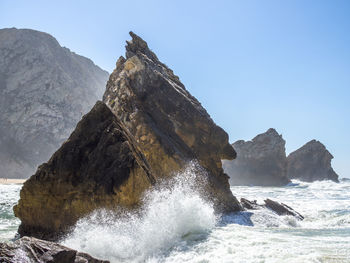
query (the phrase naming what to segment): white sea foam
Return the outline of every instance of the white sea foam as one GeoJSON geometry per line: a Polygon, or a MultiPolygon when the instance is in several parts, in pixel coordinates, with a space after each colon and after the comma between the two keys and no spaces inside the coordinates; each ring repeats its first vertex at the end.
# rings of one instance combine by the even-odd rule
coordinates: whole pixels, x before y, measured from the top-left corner
{"type": "Polygon", "coordinates": [[[19,193],[22,185],[18,184],[0,184],[0,242],[8,240],[14,238],[17,231],[18,226],[20,222],[17,218],[14,217],[13,212],[13,207],[17,202],[19,198],[19,193]]]}
{"type": "MultiPolygon", "coordinates": [[[[65,241],[66,245],[91,254],[99,258],[117,262],[199,262],[290,263],[350,263],[350,181],[343,181],[338,184],[328,181],[309,183],[293,181],[293,185],[282,187],[232,187],[231,189],[238,198],[242,197],[262,203],[267,198],[280,201],[292,207],[306,218],[302,222],[290,216],[278,216],[268,209],[241,212],[217,218],[210,203],[206,202],[199,193],[195,181],[204,173],[193,164],[171,182],[163,183],[145,196],[145,202],[140,214],[117,215],[104,211],[99,211],[87,218],[79,221],[73,234],[65,241]]],[[[19,187],[3,186],[3,214],[0,218],[0,229],[8,231],[5,236],[14,235],[14,227],[20,222],[11,216],[12,206],[18,196],[19,187]]]]}
{"type": "Polygon", "coordinates": [[[97,211],[89,217],[79,221],[72,235],[67,238],[63,243],[68,246],[76,249],[80,251],[85,251],[97,257],[108,259],[114,262],[142,262],[146,260],[158,259],[164,257],[175,247],[186,246],[186,243],[198,239],[203,239],[215,225],[217,220],[212,205],[201,198],[196,183],[199,176],[206,176],[198,166],[194,164],[190,164],[184,171],[173,179],[162,183],[154,190],[147,193],[145,197],[143,207],[141,208],[142,214],[128,214],[121,216],[104,211],[97,211]]]}
{"type": "Polygon", "coordinates": [[[279,216],[268,209],[263,209],[252,212],[248,211],[226,215],[219,220],[215,216],[212,206],[203,200],[193,186],[194,176],[198,175],[198,169],[191,165],[183,174],[178,175],[169,189],[169,185],[148,193],[142,215],[130,215],[116,220],[113,216],[99,213],[95,213],[91,218],[80,221],[73,235],[65,241],[66,245],[88,252],[98,257],[108,259],[114,262],[258,262],[270,263],[289,262],[295,263],[304,262],[339,262],[346,263],[350,262],[350,202],[350,186],[348,182],[337,184],[327,181],[323,182],[307,183],[295,181],[293,185],[281,188],[269,187],[235,187],[230,189],[239,197],[245,197],[262,203],[264,199],[271,198],[288,204],[305,216],[305,221],[300,221],[290,216],[279,216]]]}

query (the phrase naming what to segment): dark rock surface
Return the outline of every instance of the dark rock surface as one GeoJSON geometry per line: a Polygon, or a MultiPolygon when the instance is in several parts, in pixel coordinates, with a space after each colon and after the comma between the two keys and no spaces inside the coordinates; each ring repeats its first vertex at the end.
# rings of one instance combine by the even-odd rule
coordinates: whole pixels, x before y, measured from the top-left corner
{"type": "Polygon", "coordinates": [[[12,29],[0,29],[0,168],[0,177],[15,178],[27,178],[34,173],[37,166],[46,160],[68,137],[82,116],[89,111],[96,101],[102,97],[109,74],[95,65],[91,60],[73,53],[68,49],[60,46],[56,39],[48,34],[34,30],[10,28],[12,29]]]}
{"type": "Polygon", "coordinates": [[[202,180],[198,180],[198,188],[203,188],[206,198],[211,199],[219,212],[229,212],[241,210],[241,205],[231,193],[228,182],[228,176],[224,174],[221,165],[221,158],[235,158],[235,152],[229,143],[227,134],[215,124],[196,99],[191,96],[171,70],[157,60],[155,55],[148,49],[146,42],[131,33],[133,40],[127,45],[127,59],[122,58],[118,60],[116,70],[111,74],[104,97],[105,102],[111,107],[112,111],[102,102],[98,102],[95,106],[79,123],[69,138],[47,163],[40,166],[35,175],[26,181],[21,191],[19,203],[14,208],[15,215],[21,219],[20,234],[55,240],[62,234],[68,232],[78,219],[99,208],[105,208],[113,210],[136,208],[140,205],[142,194],[159,179],[169,178],[182,171],[188,161],[196,160],[206,169],[204,186],[202,180]]]}
{"type": "Polygon", "coordinates": [[[311,182],[319,180],[331,180],[335,182],[339,182],[338,176],[333,169],[331,165],[332,155],[320,141],[312,140],[297,150],[289,154],[287,158],[288,165],[287,168],[287,174],[290,179],[297,179],[308,182],[311,182]]]}
{"type": "Polygon", "coordinates": [[[263,208],[267,208],[275,212],[276,214],[281,215],[290,215],[295,217],[300,220],[303,220],[304,218],[303,216],[292,208],[287,205],[283,203],[279,203],[279,202],[268,199],[264,200],[265,205],[264,203],[263,205],[257,204],[257,200],[251,201],[244,198],[240,199],[242,206],[246,209],[251,210],[255,210],[263,208]]]}
{"type": "Polygon", "coordinates": [[[266,132],[258,135],[250,141],[245,141],[241,140],[234,142],[233,147],[237,153],[237,159],[230,161],[223,161],[223,166],[225,171],[230,177],[230,185],[247,185],[270,186],[282,186],[287,184],[291,181],[287,177],[287,161],[285,151],[285,140],[275,131],[277,130],[271,128],[266,132]]]}
{"type": "Polygon", "coordinates": [[[75,130],[69,138],[51,158],[48,162],[41,165],[33,176],[25,182],[21,191],[19,203],[14,207],[15,215],[22,220],[19,229],[19,234],[52,240],[56,240],[61,233],[65,233],[80,218],[99,208],[117,209],[119,207],[136,207],[139,203],[142,192],[152,184],[154,180],[148,164],[132,136],[123,125],[103,102],[97,102],[93,109],[79,122],[75,130]]]}
{"type": "Polygon", "coordinates": [[[266,199],[265,201],[264,199],[265,205],[266,207],[272,210],[278,214],[279,215],[290,215],[296,217],[301,220],[305,219],[304,218],[303,216],[290,207],[285,204],[281,203],[279,203],[270,199],[266,199]]]}
{"type": "Polygon", "coordinates": [[[229,189],[228,178],[224,173],[222,168],[221,159],[227,159],[232,160],[237,155],[228,141],[228,136],[226,132],[215,124],[201,104],[189,93],[176,75],[166,65],[159,61],[157,57],[148,47],[147,43],[135,34],[130,32],[132,40],[127,42],[126,51],[126,58],[120,57],[117,62],[116,68],[110,77],[104,97],[104,101],[121,120],[135,137],[152,168],[156,177],[166,177],[182,169],[189,160],[196,159],[209,173],[209,186],[207,190],[208,195],[216,196],[216,208],[222,211],[234,211],[240,209],[240,205],[229,189]]]}
{"type": "Polygon", "coordinates": [[[96,259],[85,253],[81,253],[74,250],[53,242],[47,241],[42,240],[31,237],[23,237],[15,242],[7,243],[0,243],[0,262],[3,263],[109,263],[109,261],[101,260],[96,259]]]}
{"type": "Polygon", "coordinates": [[[241,198],[240,201],[242,206],[246,209],[251,210],[255,210],[261,208],[261,205],[258,205],[256,200],[252,201],[249,200],[244,198],[241,198]]]}

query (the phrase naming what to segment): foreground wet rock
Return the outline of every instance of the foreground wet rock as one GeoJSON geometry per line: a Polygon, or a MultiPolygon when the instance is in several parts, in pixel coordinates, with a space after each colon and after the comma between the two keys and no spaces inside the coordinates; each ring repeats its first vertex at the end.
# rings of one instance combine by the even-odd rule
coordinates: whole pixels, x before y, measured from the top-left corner
{"type": "Polygon", "coordinates": [[[143,193],[153,185],[156,181],[172,177],[182,170],[189,161],[195,160],[204,168],[206,180],[198,182],[198,188],[203,188],[204,197],[213,201],[217,212],[231,212],[243,209],[230,190],[227,176],[223,171],[220,159],[233,159],[237,155],[228,141],[228,134],[216,125],[202,106],[185,88],[178,78],[169,68],[159,61],[154,53],[148,49],[147,43],[131,32],[132,40],[127,45],[126,59],[122,57],[118,60],[116,68],[110,77],[104,97],[105,104],[100,102],[81,120],[69,138],[47,163],[40,166],[35,174],[24,184],[18,205],[14,207],[15,215],[22,220],[19,230],[20,234],[55,240],[61,235],[68,232],[78,219],[87,215],[96,209],[103,208],[114,210],[137,208],[140,204],[143,193]]]}
{"type": "Polygon", "coordinates": [[[268,199],[264,200],[264,205],[258,204],[256,200],[253,201],[243,198],[240,199],[242,206],[246,209],[251,210],[255,210],[263,208],[267,208],[275,212],[276,214],[281,215],[288,215],[293,216],[300,220],[303,220],[304,218],[303,216],[292,208],[287,205],[283,203],[279,203],[279,202],[268,199]]]}
{"type": "Polygon", "coordinates": [[[333,169],[331,165],[332,155],[320,141],[312,140],[297,150],[289,154],[287,158],[288,166],[287,170],[287,174],[290,179],[297,179],[308,182],[311,182],[319,180],[331,180],[335,182],[339,182],[338,176],[333,169]]]}
{"type": "Polygon", "coordinates": [[[277,130],[271,128],[264,133],[258,135],[250,141],[239,140],[232,144],[233,148],[237,151],[237,159],[230,161],[223,161],[223,166],[225,171],[230,177],[230,185],[246,185],[269,186],[282,186],[287,184],[291,181],[287,177],[287,161],[285,151],[285,140],[275,131],[277,130]]]}
{"type": "Polygon", "coordinates": [[[109,263],[109,261],[102,260],[96,259],[85,253],[81,253],[69,248],[56,243],[51,242],[38,239],[31,237],[23,237],[15,242],[5,243],[0,243],[0,262],[5,263],[74,263],[109,263]]]}

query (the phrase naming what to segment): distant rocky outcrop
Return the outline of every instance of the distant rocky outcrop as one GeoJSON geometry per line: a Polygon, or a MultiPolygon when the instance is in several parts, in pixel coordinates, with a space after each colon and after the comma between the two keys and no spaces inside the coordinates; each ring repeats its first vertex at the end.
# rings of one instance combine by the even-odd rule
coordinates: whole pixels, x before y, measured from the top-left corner
{"type": "Polygon", "coordinates": [[[311,182],[319,180],[331,180],[338,183],[338,176],[335,172],[331,166],[332,155],[320,141],[312,140],[297,150],[289,154],[287,158],[288,163],[287,174],[290,179],[297,179],[308,182],[311,182]]]}
{"type": "Polygon", "coordinates": [[[47,241],[41,240],[31,237],[23,237],[14,242],[4,243],[0,243],[0,262],[5,263],[31,263],[35,262],[42,263],[109,263],[109,261],[101,260],[96,259],[89,255],[85,253],[78,252],[75,250],[66,247],[59,244],[47,241]]]}
{"type": "MultiPolygon", "coordinates": [[[[40,166],[36,174],[26,181],[21,191],[21,197],[18,204],[14,209],[15,215],[21,219],[20,234],[55,240],[59,235],[68,231],[78,219],[99,208],[105,208],[114,210],[136,208],[140,203],[142,194],[158,180],[169,178],[182,170],[190,160],[196,160],[206,170],[205,197],[213,201],[217,212],[229,212],[241,210],[241,205],[229,189],[228,176],[224,174],[221,164],[221,159],[233,159],[236,153],[228,142],[228,135],[214,123],[205,110],[196,99],[192,97],[172,71],[158,60],[154,53],[150,51],[145,41],[131,32],[132,40],[127,45],[126,58],[119,58],[117,65],[108,82],[104,100],[109,107],[100,102],[81,120],[70,137],[47,163],[40,166]]],[[[198,188],[201,188],[202,181],[198,181],[198,188]]]]}
{"type": "Polygon", "coordinates": [[[285,140],[275,131],[277,130],[271,128],[264,133],[258,135],[250,141],[239,140],[232,144],[237,153],[237,158],[232,161],[223,161],[223,166],[225,171],[230,177],[230,185],[247,185],[270,186],[280,186],[288,184],[290,181],[287,177],[287,161],[285,151],[285,140]]]}
{"type": "Polygon", "coordinates": [[[34,30],[10,28],[12,29],[0,29],[0,168],[1,166],[0,177],[15,178],[27,178],[34,173],[37,165],[45,161],[62,143],[67,138],[83,115],[89,111],[96,101],[102,97],[105,85],[109,74],[95,65],[91,60],[73,53],[68,49],[60,46],[56,39],[48,34],[34,30]]]}

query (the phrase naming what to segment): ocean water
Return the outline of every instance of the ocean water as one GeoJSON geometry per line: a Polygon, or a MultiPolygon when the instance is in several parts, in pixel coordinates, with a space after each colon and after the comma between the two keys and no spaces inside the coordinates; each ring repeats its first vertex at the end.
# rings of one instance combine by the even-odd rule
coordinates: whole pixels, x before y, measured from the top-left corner
{"type": "MultiPolygon", "coordinates": [[[[265,198],[281,201],[292,207],[306,218],[301,222],[290,216],[278,216],[267,209],[237,213],[223,216],[215,214],[211,203],[204,200],[197,191],[196,179],[201,172],[195,167],[191,166],[169,183],[160,186],[145,196],[142,214],[129,214],[118,215],[105,211],[99,211],[79,221],[74,232],[61,242],[68,246],[102,259],[108,259],[112,262],[257,262],[338,262],[350,263],[350,181],[345,180],[338,184],[328,181],[309,183],[294,181],[292,185],[284,187],[231,187],[232,191],[238,198],[242,197],[262,203],[265,198]]],[[[0,241],[12,239],[15,234],[19,221],[13,217],[12,207],[19,198],[20,185],[0,185],[1,206],[0,215],[0,241]]]]}
{"type": "Polygon", "coordinates": [[[21,184],[10,184],[8,185],[4,184],[0,184],[0,242],[8,241],[14,238],[17,232],[17,229],[20,223],[20,221],[16,218],[14,216],[12,208],[17,202],[19,198],[20,190],[22,186],[21,184]]]}

